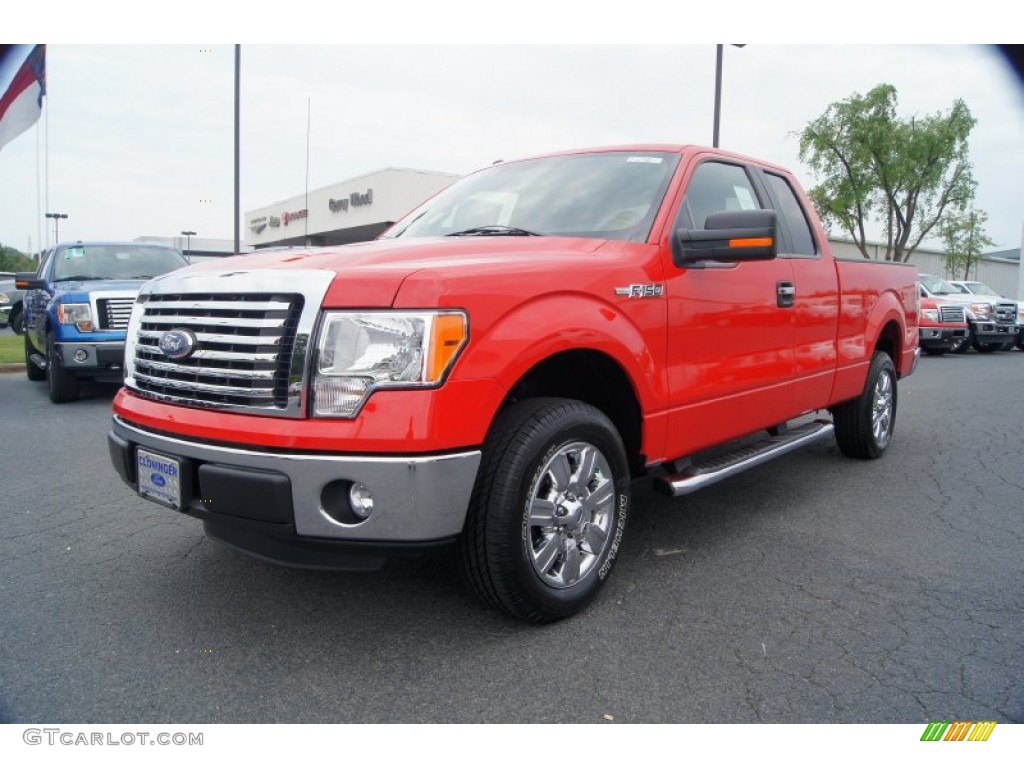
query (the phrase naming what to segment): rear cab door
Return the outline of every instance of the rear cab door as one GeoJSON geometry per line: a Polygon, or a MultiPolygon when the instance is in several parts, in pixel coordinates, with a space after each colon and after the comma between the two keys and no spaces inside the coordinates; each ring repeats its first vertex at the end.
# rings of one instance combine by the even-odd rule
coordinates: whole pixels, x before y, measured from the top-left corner
{"type": "Polygon", "coordinates": [[[792,386],[794,410],[797,414],[824,408],[829,404],[837,363],[837,346],[839,311],[839,284],[835,261],[816,216],[808,207],[807,198],[792,175],[771,167],[754,168],[754,180],[759,182],[777,216],[779,252],[778,258],[789,262],[793,273],[792,316],[794,331],[792,386]]]}

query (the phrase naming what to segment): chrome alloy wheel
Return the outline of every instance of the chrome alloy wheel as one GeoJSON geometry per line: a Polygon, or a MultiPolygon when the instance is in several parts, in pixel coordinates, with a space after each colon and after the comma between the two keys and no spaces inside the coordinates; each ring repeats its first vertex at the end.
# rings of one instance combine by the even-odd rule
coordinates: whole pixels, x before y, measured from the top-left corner
{"type": "Polygon", "coordinates": [[[880,449],[885,449],[891,437],[894,405],[894,384],[891,372],[887,370],[882,370],[876,381],[872,398],[871,428],[875,442],[880,449]]]}
{"type": "Polygon", "coordinates": [[[548,585],[558,588],[571,588],[588,574],[600,560],[611,541],[611,529],[615,508],[615,484],[608,460],[595,446],[584,442],[572,442],[559,447],[536,475],[528,499],[528,518],[524,533],[524,542],[536,574],[548,585]]]}

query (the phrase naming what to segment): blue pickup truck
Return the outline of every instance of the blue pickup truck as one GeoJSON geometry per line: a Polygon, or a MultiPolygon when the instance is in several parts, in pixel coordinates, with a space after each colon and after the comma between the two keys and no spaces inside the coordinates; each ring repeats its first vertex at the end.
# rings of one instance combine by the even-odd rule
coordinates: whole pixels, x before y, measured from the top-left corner
{"type": "Polygon", "coordinates": [[[80,378],[120,381],[122,374],[126,331],[134,302],[142,285],[150,279],[185,266],[189,263],[180,252],[168,246],[133,242],[74,242],[59,244],[50,251],[37,272],[16,274],[16,286],[24,290],[24,333],[26,375],[33,381],[46,380],[51,401],[60,403],[78,399],[80,378]]]}

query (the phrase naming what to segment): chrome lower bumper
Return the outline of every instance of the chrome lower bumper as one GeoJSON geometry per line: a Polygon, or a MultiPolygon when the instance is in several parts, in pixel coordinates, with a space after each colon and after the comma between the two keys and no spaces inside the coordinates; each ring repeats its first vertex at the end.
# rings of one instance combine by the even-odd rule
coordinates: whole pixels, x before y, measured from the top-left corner
{"type": "MultiPolygon", "coordinates": [[[[133,454],[136,446],[171,457],[187,460],[200,467],[205,464],[220,468],[241,470],[239,477],[244,478],[246,470],[284,475],[289,480],[296,536],[351,541],[404,542],[426,541],[455,536],[461,532],[480,459],[479,450],[429,456],[333,455],[271,452],[210,445],[156,434],[128,424],[115,415],[112,433],[130,446],[127,450],[133,454]],[[373,513],[362,522],[341,522],[326,509],[338,501],[327,487],[336,488],[339,482],[360,483],[373,495],[373,513]]],[[[202,502],[202,488],[196,488],[197,502],[202,502]]]]}

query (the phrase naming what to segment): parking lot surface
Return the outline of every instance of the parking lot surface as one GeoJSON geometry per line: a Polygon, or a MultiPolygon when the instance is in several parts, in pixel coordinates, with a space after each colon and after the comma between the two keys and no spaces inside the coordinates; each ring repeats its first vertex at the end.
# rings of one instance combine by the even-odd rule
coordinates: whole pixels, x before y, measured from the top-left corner
{"type": "Polygon", "coordinates": [[[397,560],[371,574],[298,571],[263,564],[205,537],[199,522],[137,498],[111,469],[105,442],[114,387],[90,386],[80,402],[55,406],[43,387],[13,373],[0,375],[0,521],[0,721],[60,723],[415,722],[757,722],[925,723],[931,720],[1024,721],[1024,374],[1024,352],[927,358],[901,386],[894,443],[880,462],[845,460],[828,441],[688,497],[670,501],[654,494],[645,480],[634,485],[634,509],[615,574],[593,605],[576,618],[541,628],[521,625],[475,603],[446,559],[397,560]]]}

